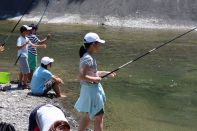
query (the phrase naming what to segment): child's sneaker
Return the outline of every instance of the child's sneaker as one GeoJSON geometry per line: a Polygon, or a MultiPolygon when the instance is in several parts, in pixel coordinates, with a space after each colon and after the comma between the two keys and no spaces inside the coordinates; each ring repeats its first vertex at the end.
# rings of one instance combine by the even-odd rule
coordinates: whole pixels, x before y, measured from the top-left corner
{"type": "Polygon", "coordinates": [[[18,88],[22,88],[22,86],[23,86],[21,82],[18,83],[18,88]]]}
{"type": "Polygon", "coordinates": [[[11,88],[11,84],[7,84],[5,85],[0,85],[0,90],[5,91],[12,89],[11,88]]]}
{"type": "Polygon", "coordinates": [[[22,89],[30,89],[30,86],[28,85],[22,85],[22,89]]]}

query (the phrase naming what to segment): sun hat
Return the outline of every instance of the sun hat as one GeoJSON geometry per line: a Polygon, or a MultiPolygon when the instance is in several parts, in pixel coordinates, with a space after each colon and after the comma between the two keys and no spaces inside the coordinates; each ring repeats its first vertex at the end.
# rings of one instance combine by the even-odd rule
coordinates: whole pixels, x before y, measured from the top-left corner
{"type": "Polygon", "coordinates": [[[33,28],[26,25],[22,25],[24,26],[21,26],[20,31],[22,34],[24,31],[28,31],[32,29],[33,28]]]}
{"type": "Polygon", "coordinates": [[[45,65],[47,65],[55,61],[53,60],[55,59],[47,57],[43,57],[41,60],[41,63],[45,65]]]}
{"type": "Polygon", "coordinates": [[[84,42],[87,43],[100,42],[98,43],[104,44],[105,42],[105,40],[100,39],[100,36],[99,38],[98,34],[91,32],[89,33],[87,33],[84,37],[84,42]]]}

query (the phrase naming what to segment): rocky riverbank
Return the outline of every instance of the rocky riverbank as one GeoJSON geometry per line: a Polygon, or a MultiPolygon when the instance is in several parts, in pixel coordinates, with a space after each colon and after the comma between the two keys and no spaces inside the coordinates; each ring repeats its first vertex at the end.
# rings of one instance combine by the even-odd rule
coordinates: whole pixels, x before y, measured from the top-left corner
{"type": "MultiPolygon", "coordinates": [[[[7,91],[0,91],[0,122],[5,122],[13,124],[17,131],[27,131],[28,127],[28,121],[29,115],[32,109],[38,105],[46,103],[50,103],[56,105],[61,106],[61,103],[59,103],[59,99],[56,98],[40,97],[33,96],[31,95],[29,90],[11,90],[7,91]]],[[[71,127],[72,131],[76,131],[78,126],[77,121],[71,114],[70,112],[65,109],[66,115],[67,118],[71,127]]]]}

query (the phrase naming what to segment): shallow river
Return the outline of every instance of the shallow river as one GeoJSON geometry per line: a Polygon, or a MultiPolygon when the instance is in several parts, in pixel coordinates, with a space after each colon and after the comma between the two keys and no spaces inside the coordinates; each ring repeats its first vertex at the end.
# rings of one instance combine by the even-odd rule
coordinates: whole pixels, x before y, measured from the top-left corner
{"type": "MultiPolygon", "coordinates": [[[[117,72],[117,77],[114,79],[105,79],[102,81],[107,97],[105,121],[105,131],[181,131],[197,131],[197,87],[197,32],[193,32],[188,35],[170,44],[117,72]]],[[[53,37],[48,43],[47,49],[39,49],[39,62],[41,57],[46,56],[53,57],[55,60],[51,71],[64,79],[65,84],[62,88],[62,90],[67,96],[67,98],[61,99],[67,109],[79,117],[79,114],[72,108],[79,94],[78,70],[79,62],[78,50],[83,41],[83,36],[90,31],[97,32],[101,37],[107,41],[107,44],[103,45],[99,52],[94,56],[97,58],[98,70],[111,70],[147,51],[162,43],[167,41],[175,36],[184,32],[186,30],[151,30],[128,28],[118,28],[95,26],[65,25],[51,25],[41,24],[39,31],[39,36],[42,38],[46,33],[51,33],[53,37]]],[[[12,80],[17,79],[17,67],[13,65],[16,58],[16,51],[15,47],[16,41],[18,35],[16,31],[10,38],[6,46],[6,51],[2,54],[0,54],[0,71],[10,71],[12,80]]],[[[0,40],[3,40],[15,23],[7,21],[0,21],[0,40]]]]}

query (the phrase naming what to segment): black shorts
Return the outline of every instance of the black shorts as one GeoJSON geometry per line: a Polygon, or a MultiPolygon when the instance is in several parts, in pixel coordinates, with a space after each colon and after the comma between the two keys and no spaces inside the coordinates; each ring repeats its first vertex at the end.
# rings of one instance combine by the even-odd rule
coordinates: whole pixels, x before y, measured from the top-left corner
{"type": "Polygon", "coordinates": [[[95,116],[103,115],[104,113],[104,109],[102,108],[98,113],[97,112],[95,116]]]}

